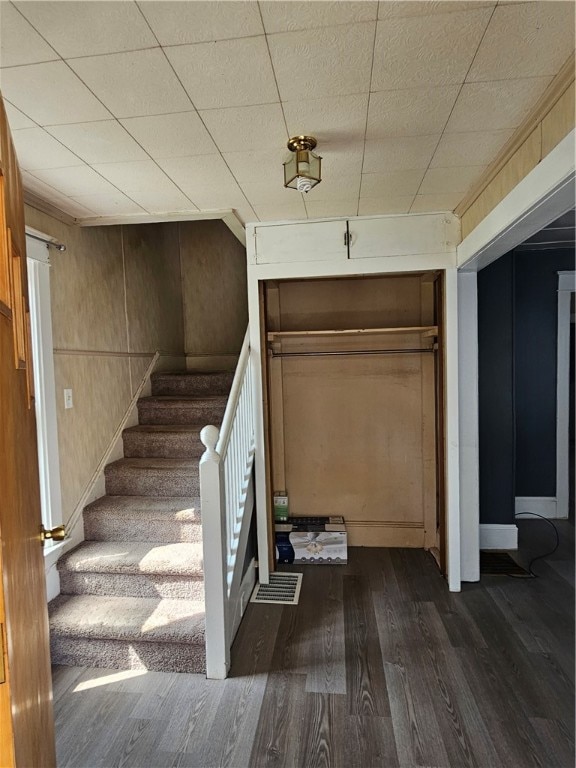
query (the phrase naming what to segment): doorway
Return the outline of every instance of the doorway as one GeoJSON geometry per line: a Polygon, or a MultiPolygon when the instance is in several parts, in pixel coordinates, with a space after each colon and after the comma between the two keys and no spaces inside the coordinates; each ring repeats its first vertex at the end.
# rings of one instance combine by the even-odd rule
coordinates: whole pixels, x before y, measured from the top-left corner
{"type": "Polygon", "coordinates": [[[275,492],[287,491],[290,516],[304,517],[333,515],[345,517],[350,546],[416,547],[430,550],[444,571],[444,420],[443,273],[435,271],[362,277],[283,280],[266,280],[262,293],[264,379],[267,391],[266,427],[270,467],[267,493],[270,516],[275,492]]]}
{"type": "MultiPolygon", "coordinates": [[[[62,525],[62,511],[55,380],[54,369],[50,285],[50,266],[48,238],[43,241],[34,236],[27,235],[26,240],[31,336],[32,348],[38,454],[42,523],[47,530],[62,525]]],[[[48,600],[58,595],[60,590],[56,562],[62,545],[47,539],[44,549],[47,596],[48,600]]]]}

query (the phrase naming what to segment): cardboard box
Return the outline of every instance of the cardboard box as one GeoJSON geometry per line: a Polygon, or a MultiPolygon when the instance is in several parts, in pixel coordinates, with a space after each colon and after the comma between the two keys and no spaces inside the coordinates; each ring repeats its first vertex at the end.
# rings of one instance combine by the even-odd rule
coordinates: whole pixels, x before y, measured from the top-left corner
{"type": "Polygon", "coordinates": [[[278,563],[289,564],[347,564],[347,534],[343,517],[291,517],[284,523],[275,524],[276,552],[278,563]]]}

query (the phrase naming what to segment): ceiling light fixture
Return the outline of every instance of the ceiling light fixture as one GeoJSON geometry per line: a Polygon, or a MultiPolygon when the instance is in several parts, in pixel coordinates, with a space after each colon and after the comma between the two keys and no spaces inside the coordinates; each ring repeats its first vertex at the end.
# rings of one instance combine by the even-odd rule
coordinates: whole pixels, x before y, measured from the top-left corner
{"type": "Polygon", "coordinates": [[[288,148],[293,154],[283,163],[284,169],[284,186],[302,192],[308,192],[321,181],[321,157],[312,151],[318,143],[314,137],[301,135],[291,138],[287,144],[288,148]]]}

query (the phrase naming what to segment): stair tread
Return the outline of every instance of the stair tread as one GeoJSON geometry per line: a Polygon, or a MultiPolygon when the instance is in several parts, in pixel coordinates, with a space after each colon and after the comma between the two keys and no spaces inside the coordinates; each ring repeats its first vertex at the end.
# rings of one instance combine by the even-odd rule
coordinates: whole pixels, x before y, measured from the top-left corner
{"type": "Polygon", "coordinates": [[[198,459],[174,458],[148,457],[150,458],[121,458],[105,466],[105,473],[113,468],[118,469],[127,468],[138,469],[171,470],[189,470],[193,469],[198,470],[198,459]]]}
{"type": "Polygon", "coordinates": [[[221,403],[225,404],[228,399],[228,395],[207,395],[152,395],[139,398],[139,403],[148,403],[152,402],[165,403],[195,403],[204,402],[221,403]]]}
{"type": "Polygon", "coordinates": [[[124,433],[172,433],[197,435],[199,439],[200,430],[206,425],[202,423],[198,423],[198,425],[192,424],[178,425],[174,424],[156,425],[158,424],[146,425],[139,424],[123,430],[124,433]]]}
{"type": "Polygon", "coordinates": [[[200,520],[200,499],[196,497],[163,497],[106,495],[101,497],[85,507],[84,512],[101,512],[128,517],[138,517],[143,514],[158,519],[163,519],[169,516],[181,522],[192,522],[200,520]]]}
{"type": "Polygon", "coordinates": [[[49,603],[51,630],[55,636],[80,638],[156,642],[168,642],[204,645],[204,602],[170,598],[163,599],[85,595],[61,595],[49,603]]]}
{"type": "Polygon", "coordinates": [[[85,542],[58,561],[58,569],[82,573],[147,574],[181,576],[202,578],[203,555],[201,542],[191,543],[181,543],[127,542],[105,541],[107,542],[85,542]]]}
{"type": "Polygon", "coordinates": [[[205,370],[200,371],[159,371],[152,373],[151,379],[156,379],[166,377],[197,377],[226,374],[230,376],[234,376],[234,372],[229,370],[205,370]]]}

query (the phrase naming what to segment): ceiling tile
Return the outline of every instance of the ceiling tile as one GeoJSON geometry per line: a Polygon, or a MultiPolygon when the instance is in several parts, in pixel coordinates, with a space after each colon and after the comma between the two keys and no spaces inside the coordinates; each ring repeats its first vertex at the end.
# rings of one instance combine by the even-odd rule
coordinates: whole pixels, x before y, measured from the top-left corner
{"type": "Polygon", "coordinates": [[[429,136],[425,136],[385,139],[377,141],[366,141],[365,148],[363,170],[366,173],[386,172],[399,170],[424,169],[428,167],[440,138],[440,133],[429,136]]]}
{"type": "Polygon", "coordinates": [[[473,10],[477,8],[488,7],[494,7],[496,4],[496,0],[439,0],[400,0],[382,0],[379,4],[379,11],[378,16],[379,20],[383,20],[391,18],[395,18],[415,16],[425,16],[436,14],[446,13],[464,10],[473,10]]]}
{"type": "Polygon", "coordinates": [[[105,119],[110,117],[109,112],[69,68],[63,61],[44,63],[0,70],[0,82],[3,94],[9,101],[40,125],[49,125],[105,119]]]}
{"type": "Polygon", "coordinates": [[[256,106],[202,111],[201,116],[207,128],[215,142],[221,152],[234,152],[249,148],[252,142],[257,143],[258,147],[265,149],[277,149],[279,162],[283,162],[285,154],[289,154],[286,145],[288,138],[283,118],[280,103],[256,106]]]}
{"type": "Polygon", "coordinates": [[[263,34],[263,28],[257,3],[237,1],[211,1],[179,2],[142,2],[140,8],[160,42],[164,46],[239,38],[263,34]]]}
{"type": "Polygon", "coordinates": [[[233,208],[236,214],[241,220],[245,224],[250,222],[254,222],[258,220],[258,218],[255,212],[248,202],[244,202],[243,204],[235,204],[233,208]]]}
{"type": "Polygon", "coordinates": [[[368,103],[368,93],[363,93],[337,97],[285,102],[283,108],[290,136],[299,135],[303,133],[315,136],[318,140],[318,152],[322,154],[323,146],[335,142],[341,145],[355,145],[363,140],[365,132],[368,103]]]}
{"type": "Polygon", "coordinates": [[[281,180],[282,178],[282,163],[289,153],[288,149],[274,148],[276,149],[249,151],[251,150],[224,153],[224,158],[234,176],[241,185],[245,182],[255,182],[260,181],[265,174],[276,172],[281,180]]]}
{"type": "Polygon", "coordinates": [[[46,184],[33,176],[25,170],[22,174],[23,185],[26,190],[38,196],[63,211],[76,218],[85,218],[95,215],[91,210],[68,197],[60,193],[52,187],[46,184]]]}
{"type": "Polygon", "coordinates": [[[75,59],[68,62],[80,77],[108,107],[115,117],[129,117],[168,113],[189,110],[191,105],[189,99],[160,49],[155,49],[75,59]]]}
{"type": "Polygon", "coordinates": [[[296,200],[302,198],[302,194],[293,189],[288,189],[283,186],[283,177],[275,178],[269,175],[265,175],[260,181],[243,183],[242,188],[251,205],[257,210],[257,206],[273,205],[278,206],[296,207],[296,200]]]}
{"type": "Polygon", "coordinates": [[[402,196],[404,195],[396,196],[392,195],[390,196],[371,198],[360,198],[359,205],[359,215],[398,214],[408,213],[415,195],[402,196]]]}
{"type": "Polygon", "coordinates": [[[441,133],[445,126],[460,90],[460,85],[378,92],[370,94],[366,139],[379,139],[397,136],[414,136],[441,133]]]}
{"type": "Polygon", "coordinates": [[[384,198],[394,196],[398,196],[415,195],[425,174],[425,169],[414,170],[394,171],[387,173],[379,173],[363,174],[360,194],[361,198],[384,198]]]}
{"type": "Polygon", "coordinates": [[[428,169],[418,192],[423,195],[464,193],[469,189],[473,182],[479,178],[485,169],[485,166],[465,166],[461,167],[428,169]]]}
{"type": "Polygon", "coordinates": [[[305,200],[305,204],[307,212],[309,218],[313,218],[349,216],[356,216],[358,209],[358,198],[343,200],[311,200],[308,195],[305,200]]]}
{"type": "Polygon", "coordinates": [[[198,208],[205,210],[219,208],[233,208],[246,202],[238,185],[220,155],[202,155],[193,157],[159,159],[158,163],[168,175],[198,208]]]}
{"type": "Polygon", "coordinates": [[[297,0],[286,2],[279,0],[269,1],[265,0],[259,3],[265,28],[267,33],[273,33],[317,28],[338,25],[345,25],[357,22],[376,20],[378,3],[369,1],[357,2],[350,2],[345,0],[317,2],[297,0]]]}
{"type": "Polygon", "coordinates": [[[19,163],[22,169],[31,170],[65,167],[74,165],[83,166],[82,160],[76,156],[43,130],[39,127],[12,131],[13,138],[19,163]]]}
{"type": "Polygon", "coordinates": [[[415,213],[436,212],[453,211],[461,201],[464,193],[453,193],[443,194],[439,193],[437,194],[420,194],[415,196],[410,212],[415,213]]]}
{"type": "Polygon", "coordinates": [[[57,126],[51,126],[47,131],[89,164],[111,162],[118,162],[143,159],[147,159],[146,153],[130,136],[119,123],[113,120],[57,126]]]}
{"type": "Polygon", "coordinates": [[[56,189],[62,194],[72,197],[90,194],[111,194],[116,191],[110,183],[89,166],[82,166],[66,167],[34,171],[33,175],[56,189]]]}
{"type": "Polygon", "coordinates": [[[307,213],[302,199],[290,203],[270,203],[253,206],[256,213],[260,221],[307,220],[307,213]]]}
{"type": "Polygon", "coordinates": [[[58,55],[15,8],[10,2],[2,2],[0,10],[1,17],[0,32],[0,66],[8,67],[49,61],[59,59],[58,55]]]}
{"type": "Polygon", "coordinates": [[[483,81],[555,75],[574,50],[575,2],[530,2],[497,7],[472,65],[466,81],[483,81]]]}
{"type": "Polygon", "coordinates": [[[217,149],[209,134],[197,113],[192,111],[172,114],[123,119],[121,123],[145,150],[154,158],[160,158],[186,156],[217,153],[217,149]]]}
{"type": "Polygon", "coordinates": [[[130,214],[137,214],[146,213],[143,208],[138,205],[121,192],[117,191],[110,194],[96,194],[76,196],[73,199],[80,204],[87,207],[99,216],[112,216],[130,214]]]}
{"type": "Polygon", "coordinates": [[[30,128],[37,127],[36,123],[15,107],[6,100],[4,100],[4,105],[11,130],[16,130],[24,128],[30,128]]]}
{"type": "Polygon", "coordinates": [[[487,131],[511,128],[516,128],[528,114],[551,80],[551,78],[532,78],[520,80],[499,81],[480,83],[467,83],[463,86],[445,130],[448,133],[474,131],[487,131]]]}
{"type": "Polygon", "coordinates": [[[197,109],[205,109],[271,103],[279,100],[265,37],[256,37],[165,48],[166,53],[197,109]]]}
{"type": "Polygon", "coordinates": [[[333,145],[324,153],[322,163],[322,181],[307,194],[305,200],[330,201],[348,201],[352,198],[358,198],[360,187],[363,155],[361,151],[347,151],[333,145]]]}
{"type": "Polygon", "coordinates": [[[378,21],[371,90],[375,91],[399,89],[427,85],[445,85],[463,82],[492,11],[489,7],[475,10],[378,21]]]}
{"type": "Polygon", "coordinates": [[[57,197],[65,197],[57,189],[41,180],[31,173],[26,170],[21,171],[22,179],[25,189],[29,190],[41,196],[45,199],[51,201],[57,197]]]}
{"type": "Polygon", "coordinates": [[[185,210],[198,210],[191,202],[152,160],[97,164],[94,169],[137,203],[150,212],[163,212],[185,210]]]}
{"type": "Polygon", "coordinates": [[[272,35],[268,39],[272,60],[282,101],[310,99],[316,96],[327,97],[369,92],[374,36],[374,21],[356,24],[272,35]]]}
{"type": "Polygon", "coordinates": [[[487,165],[493,160],[504,145],[514,133],[513,129],[494,131],[444,134],[431,161],[431,167],[451,167],[467,165],[487,165]]]}
{"type": "Polygon", "coordinates": [[[136,3],[110,1],[104,6],[97,2],[92,2],[67,0],[67,2],[26,1],[16,3],[17,7],[36,28],[41,30],[42,34],[63,58],[102,54],[157,46],[157,41],[138,9],[136,3]]]}

